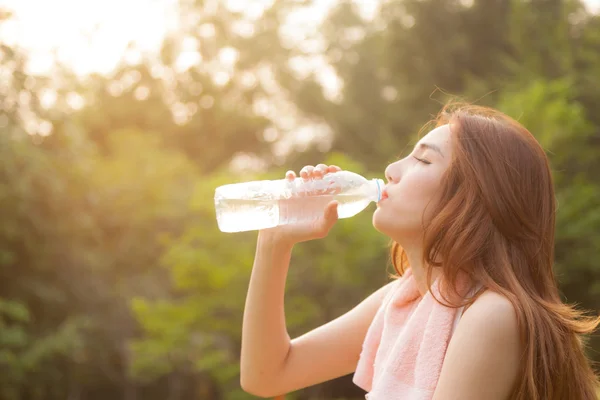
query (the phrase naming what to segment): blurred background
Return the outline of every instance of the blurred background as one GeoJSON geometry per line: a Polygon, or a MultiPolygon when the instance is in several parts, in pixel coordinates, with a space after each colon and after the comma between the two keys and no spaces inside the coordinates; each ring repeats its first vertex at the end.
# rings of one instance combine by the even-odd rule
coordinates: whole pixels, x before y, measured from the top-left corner
{"type": "MultiPolygon", "coordinates": [[[[560,205],[557,216],[556,272],[565,300],[597,312],[600,307],[600,71],[600,1],[556,0],[77,0],[0,0],[0,400],[122,400],[251,399],[239,385],[239,357],[243,307],[254,255],[256,233],[224,234],[217,230],[213,201],[214,189],[221,184],[257,179],[280,179],[288,168],[298,171],[304,164],[333,163],[371,177],[383,177],[384,167],[414,145],[420,127],[452,96],[498,108],[519,120],[537,136],[550,156],[560,205]]],[[[292,338],[341,315],[386,282],[391,270],[387,239],[371,227],[372,206],[354,218],[341,220],[325,240],[301,244],[294,251],[286,293],[286,317],[292,338]]],[[[364,399],[350,376],[290,394],[291,399],[364,399]]],[[[600,339],[590,339],[590,356],[600,361],[600,339]]]]}

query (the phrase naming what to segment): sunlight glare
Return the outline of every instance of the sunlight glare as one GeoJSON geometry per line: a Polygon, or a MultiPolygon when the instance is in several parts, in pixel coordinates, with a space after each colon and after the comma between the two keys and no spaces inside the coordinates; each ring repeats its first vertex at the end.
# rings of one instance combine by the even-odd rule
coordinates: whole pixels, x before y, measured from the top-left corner
{"type": "Polygon", "coordinates": [[[226,0],[225,5],[229,11],[236,13],[240,13],[246,18],[253,20],[257,20],[264,14],[265,10],[269,9],[273,4],[275,0],[226,0]]]}
{"type": "Polygon", "coordinates": [[[139,86],[135,89],[134,96],[135,98],[140,101],[146,100],[149,96],[150,92],[149,88],[145,86],[139,86]]]}
{"type": "Polygon", "coordinates": [[[183,39],[181,46],[181,51],[177,58],[175,62],[175,67],[178,72],[182,72],[190,68],[195,65],[199,65],[202,61],[202,57],[198,50],[198,40],[193,37],[188,36],[183,39]]]}
{"type": "Polygon", "coordinates": [[[225,66],[229,68],[234,66],[237,61],[239,57],[239,51],[231,47],[225,47],[219,51],[219,61],[225,66]]]}
{"type": "Polygon", "coordinates": [[[56,102],[57,98],[57,94],[55,90],[47,89],[43,89],[39,97],[39,99],[41,106],[45,109],[49,109],[53,107],[56,102]]]}
{"type": "Polygon", "coordinates": [[[213,80],[216,85],[221,87],[226,85],[230,80],[231,79],[230,74],[224,71],[217,71],[213,76],[213,80]]]}
{"type": "Polygon", "coordinates": [[[75,92],[69,92],[66,97],[66,101],[70,108],[74,110],[79,110],[83,108],[85,104],[84,98],[79,94],[75,92]]]}
{"type": "Polygon", "coordinates": [[[94,72],[105,73],[109,72],[126,52],[131,41],[143,51],[154,51],[158,48],[166,33],[176,27],[177,0],[164,0],[149,2],[145,0],[105,0],[101,1],[63,0],[42,1],[36,0],[0,0],[0,6],[13,11],[13,18],[5,23],[0,30],[3,40],[10,45],[18,44],[29,51],[28,71],[33,74],[41,74],[50,70],[56,57],[58,61],[72,67],[77,74],[84,75],[94,72]]]}
{"type": "Polygon", "coordinates": [[[212,38],[215,34],[216,32],[214,24],[209,23],[205,23],[201,25],[200,25],[198,29],[198,35],[202,38],[212,38]]]}
{"type": "MultiPolygon", "coordinates": [[[[7,45],[18,45],[27,50],[29,58],[28,72],[32,74],[45,74],[51,70],[56,60],[74,69],[75,73],[81,76],[96,72],[105,74],[110,72],[123,57],[130,66],[140,61],[143,53],[157,53],[162,41],[167,33],[178,29],[179,0],[105,0],[101,1],[83,0],[0,0],[0,8],[12,11],[14,17],[0,26],[0,36],[7,45]]],[[[280,31],[285,46],[295,46],[318,33],[321,23],[330,9],[339,0],[317,0],[290,13],[280,31]]],[[[255,28],[252,22],[260,18],[267,9],[273,5],[275,0],[224,0],[225,6],[232,12],[239,13],[249,21],[238,20],[233,28],[244,37],[252,37],[255,28]]],[[[381,1],[353,0],[367,21],[374,17],[381,1]]],[[[178,67],[183,69],[203,61],[194,52],[184,54],[178,62],[178,67]]],[[[197,34],[204,38],[212,38],[215,34],[215,26],[206,22],[197,28],[197,34]]],[[[585,0],[584,4],[592,12],[600,12],[600,0],[585,0]]],[[[309,46],[314,48],[319,46],[313,41],[309,46]]],[[[461,0],[468,3],[473,0],[461,0]]]]}

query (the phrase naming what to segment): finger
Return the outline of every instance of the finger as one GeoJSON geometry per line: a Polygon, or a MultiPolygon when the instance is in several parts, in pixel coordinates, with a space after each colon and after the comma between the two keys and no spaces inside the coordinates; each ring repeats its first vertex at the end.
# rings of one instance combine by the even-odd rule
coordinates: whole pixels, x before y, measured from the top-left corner
{"type": "Polygon", "coordinates": [[[286,172],[286,179],[293,181],[296,177],[296,175],[294,171],[290,170],[286,172]]]}
{"type": "Polygon", "coordinates": [[[315,167],[314,172],[314,176],[317,178],[321,178],[327,173],[328,167],[324,164],[319,164],[315,167]]]}
{"type": "Polygon", "coordinates": [[[341,171],[341,168],[335,165],[330,165],[328,168],[328,172],[336,172],[341,171]]]}
{"type": "Polygon", "coordinates": [[[338,218],[338,207],[339,203],[334,200],[328,204],[324,212],[324,217],[323,226],[325,231],[329,231],[333,225],[337,222],[338,218]]]}
{"type": "Polygon", "coordinates": [[[307,168],[310,166],[304,166],[300,171],[300,177],[305,178],[309,175],[308,174],[307,168]]]}
{"type": "Polygon", "coordinates": [[[301,177],[306,180],[311,179],[313,176],[314,167],[312,166],[306,166],[302,168],[301,173],[301,177]]]}

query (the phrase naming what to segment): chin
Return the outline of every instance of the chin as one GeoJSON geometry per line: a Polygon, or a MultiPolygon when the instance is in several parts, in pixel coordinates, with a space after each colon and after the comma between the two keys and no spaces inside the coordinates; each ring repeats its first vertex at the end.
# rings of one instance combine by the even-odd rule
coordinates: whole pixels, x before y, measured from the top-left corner
{"type": "Polygon", "coordinates": [[[378,231],[392,238],[397,236],[396,232],[398,228],[394,223],[397,217],[392,218],[384,213],[381,209],[377,209],[374,213],[372,219],[372,223],[374,228],[378,231]]]}
{"type": "Polygon", "coordinates": [[[414,238],[423,229],[419,226],[409,226],[405,224],[401,224],[397,223],[408,219],[397,214],[392,216],[388,215],[381,209],[377,209],[373,215],[372,220],[372,224],[375,229],[381,233],[389,237],[393,240],[401,244],[403,242],[407,239],[414,238]]]}

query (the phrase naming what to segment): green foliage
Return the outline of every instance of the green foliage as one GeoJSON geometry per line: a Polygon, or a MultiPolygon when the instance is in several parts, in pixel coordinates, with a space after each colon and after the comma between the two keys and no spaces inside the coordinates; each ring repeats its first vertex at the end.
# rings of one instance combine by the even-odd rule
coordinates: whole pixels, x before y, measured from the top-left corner
{"type": "MultiPolygon", "coordinates": [[[[132,303],[133,309],[144,330],[144,338],[133,343],[132,347],[135,357],[134,372],[139,374],[152,377],[170,372],[175,369],[206,372],[215,378],[225,390],[223,398],[232,399],[242,398],[239,392],[239,363],[238,356],[241,334],[241,318],[249,275],[253,260],[255,233],[223,234],[217,230],[212,197],[215,188],[232,178],[225,175],[203,180],[197,184],[195,194],[188,210],[191,222],[188,228],[180,237],[168,239],[163,264],[170,272],[174,288],[188,295],[183,299],[148,301],[136,298],[132,303]]],[[[382,285],[386,279],[386,239],[371,228],[370,213],[366,211],[359,216],[340,222],[327,241],[308,243],[297,248],[290,274],[286,300],[288,328],[297,335],[325,322],[346,311],[366,293],[382,285]]],[[[325,162],[354,167],[354,171],[362,172],[364,167],[340,154],[334,154],[325,162]]],[[[276,179],[273,175],[254,178],[276,179]]]]}
{"type": "Polygon", "coordinates": [[[502,95],[498,105],[499,109],[516,119],[534,133],[542,145],[550,154],[552,162],[557,166],[563,166],[575,157],[584,162],[592,157],[584,153],[592,153],[588,146],[590,137],[593,133],[593,126],[586,120],[585,109],[581,104],[576,102],[572,82],[567,79],[548,82],[539,79],[531,81],[515,90],[506,90],[502,95]]]}
{"type": "Polygon", "coordinates": [[[223,385],[227,384],[231,391],[227,398],[236,398],[235,389],[239,384],[238,346],[241,335],[241,313],[243,309],[244,293],[252,261],[253,233],[227,237],[218,231],[214,211],[213,195],[216,187],[227,182],[227,176],[214,176],[196,182],[194,195],[185,211],[188,217],[187,228],[181,236],[165,238],[166,249],[161,262],[170,272],[173,285],[177,292],[188,293],[183,299],[149,301],[141,298],[134,300],[132,304],[134,312],[141,324],[145,334],[143,338],[134,342],[131,347],[135,356],[134,373],[147,376],[159,375],[173,370],[188,371],[201,371],[209,373],[223,385]]]}
{"type": "MultiPolygon", "coordinates": [[[[181,28],[165,41],[159,60],[143,59],[138,65],[120,64],[111,75],[79,78],[65,68],[58,70],[59,79],[27,75],[26,56],[18,49],[0,43],[0,71],[6,79],[0,88],[0,365],[0,398],[13,399],[248,399],[239,386],[239,357],[243,307],[254,255],[256,233],[224,234],[217,229],[213,199],[216,186],[253,179],[279,179],[289,169],[324,162],[380,179],[386,165],[409,147],[421,128],[451,95],[497,107],[523,123],[540,141],[550,157],[557,191],[556,271],[565,299],[592,310],[600,309],[600,270],[594,260],[600,250],[599,163],[600,99],[600,17],[587,13],[579,1],[476,0],[472,2],[432,0],[386,1],[371,21],[361,15],[355,1],[340,1],[309,39],[322,40],[322,46],[294,45],[279,31],[288,15],[311,2],[276,1],[261,18],[250,21],[242,13],[201,1],[182,2],[181,28]],[[285,158],[275,152],[297,136],[290,126],[291,117],[331,129],[331,136],[301,152],[292,146],[285,158]],[[301,75],[291,66],[321,56],[342,81],[339,94],[323,88],[319,68],[301,75]],[[175,67],[184,37],[194,37],[203,62],[183,70],[175,67]],[[237,64],[226,68],[229,80],[218,85],[213,78],[221,50],[237,53],[237,64]],[[231,162],[242,154],[260,159],[264,169],[233,168],[231,162]],[[64,99],[76,92],[85,102],[83,109],[73,110],[64,99]],[[57,92],[57,103],[44,108],[40,99],[48,90],[57,92]],[[49,136],[34,134],[44,122],[53,128],[49,136]]],[[[355,217],[339,221],[326,240],[303,243],[295,248],[286,289],[286,318],[290,335],[297,336],[344,313],[385,282],[390,269],[387,238],[371,228],[372,206],[355,217]]],[[[292,394],[296,398],[365,398],[347,378],[292,394]]],[[[592,356],[597,357],[600,342],[592,338],[592,356]]]]}

